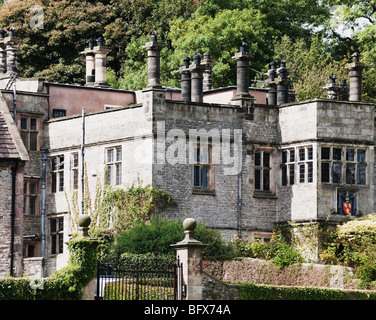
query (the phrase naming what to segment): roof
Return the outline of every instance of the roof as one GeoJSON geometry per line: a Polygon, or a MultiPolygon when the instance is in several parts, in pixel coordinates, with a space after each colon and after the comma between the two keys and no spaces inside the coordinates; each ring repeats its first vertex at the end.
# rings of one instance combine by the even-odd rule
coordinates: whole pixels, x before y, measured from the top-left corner
{"type": "Polygon", "coordinates": [[[15,143],[14,142],[12,136],[9,131],[6,121],[3,115],[3,114],[0,113],[0,158],[5,159],[21,158],[20,157],[20,156],[15,143]]]}
{"type": "Polygon", "coordinates": [[[0,98],[0,159],[12,159],[29,160],[28,153],[24,145],[17,127],[10,113],[7,105],[5,101],[1,95],[0,98]]]}

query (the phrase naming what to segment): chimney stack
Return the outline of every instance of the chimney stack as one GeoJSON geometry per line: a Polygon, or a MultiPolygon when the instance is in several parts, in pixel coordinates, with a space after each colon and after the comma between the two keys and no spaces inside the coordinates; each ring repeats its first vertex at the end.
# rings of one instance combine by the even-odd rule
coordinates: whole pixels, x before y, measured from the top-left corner
{"type": "Polygon", "coordinates": [[[94,40],[95,39],[91,38],[87,41],[88,43],[88,48],[84,49],[86,50],[80,53],[84,54],[86,58],[86,86],[93,86],[95,81],[95,55],[93,50],[94,46],[94,40]]]}
{"type": "Polygon", "coordinates": [[[204,53],[204,58],[201,63],[205,68],[204,70],[203,77],[203,90],[211,90],[212,88],[212,70],[215,64],[213,60],[209,58],[211,57],[210,56],[209,52],[205,52],[207,53],[204,53]]]}
{"type": "Polygon", "coordinates": [[[8,74],[17,73],[17,53],[19,42],[15,37],[15,28],[13,27],[9,27],[8,29],[9,33],[8,37],[4,38],[5,49],[6,53],[6,69],[8,74]]]}
{"type": "Polygon", "coordinates": [[[341,79],[339,91],[339,100],[344,101],[348,101],[349,99],[349,87],[346,82],[346,79],[341,79]]]}
{"type": "Polygon", "coordinates": [[[286,61],[282,60],[280,64],[280,68],[277,69],[277,77],[275,80],[277,92],[277,105],[282,105],[280,104],[288,103],[289,99],[289,86],[290,82],[288,78],[288,76],[290,73],[288,69],[286,67],[286,61]]]}
{"type": "Polygon", "coordinates": [[[6,31],[2,29],[0,29],[0,75],[6,73],[7,69],[6,62],[6,48],[4,40],[6,31]]]}
{"type": "Polygon", "coordinates": [[[327,97],[325,98],[332,100],[337,100],[338,95],[339,91],[339,87],[336,83],[336,79],[335,75],[331,75],[329,78],[329,84],[322,89],[328,90],[327,91],[327,97]]]}
{"type": "Polygon", "coordinates": [[[147,50],[148,58],[148,82],[146,88],[156,88],[161,89],[162,87],[160,83],[160,50],[164,47],[162,43],[157,42],[157,32],[153,30],[150,42],[147,42],[143,48],[147,50]]]}
{"type": "Polygon", "coordinates": [[[181,75],[181,100],[183,101],[190,102],[191,100],[191,73],[189,68],[190,58],[188,57],[183,58],[184,66],[180,68],[179,67],[179,72],[181,75]]]}
{"type": "Polygon", "coordinates": [[[265,82],[266,85],[269,90],[268,91],[266,96],[268,105],[276,105],[277,103],[276,96],[277,98],[276,91],[276,85],[275,80],[277,73],[276,65],[277,65],[275,61],[270,62],[270,68],[267,73],[268,77],[268,78],[265,82]]]}
{"type": "Polygon", "coordinates": [[[235,97],[241,98],[246,97],[250,97],[249,90],[249,84],[250,80],[249,73],[249,65],[250,57],[248,53],[247,52],[247,44],[248,43],[242,42],[240,46],[240,51],[233,57],[237,62],[237,92],[235,97]]]}
{"type": "MultiPolygon", "coordinates": [[[[94,86],[99,87],[110,87],[106,81],[107,67],[107,56],[110,51],[107,47],[104,46],[104,39],[101,35],[97,40],[96,38],[97,46],[93,46],[93,50],[95,62],[95,77],[94,86]]],[[[89,43],[90,47],[91,43],[89,43]]]]}
{"type": "Polygon", "coordinates": [[[361,101],[361,96],[362,76],[362,72],[365,67],[365,65],[359,62],[360,55],[358,52],[354,52],[352,56],[352,63],[347,64],[346,68],[349,70],[350,81],[349,86],[350,84],[350,89],[349,100],[352,101],[361,101]]]}
{"type": "Polygon", "coordinates": [[[206,67],[201,64],[201,56],[198,52],[197,54],[193,56],[193,62],[189,67],[191,74],[191,101],[194,102],[203,102],[203,73],[206,67]]]}

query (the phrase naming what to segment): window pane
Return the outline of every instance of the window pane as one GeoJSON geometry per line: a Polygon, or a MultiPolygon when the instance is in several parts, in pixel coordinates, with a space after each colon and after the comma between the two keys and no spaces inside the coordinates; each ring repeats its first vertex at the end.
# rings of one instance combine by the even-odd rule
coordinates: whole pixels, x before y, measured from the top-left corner
{"type": "Polygon", "coordinates": [[[200,157],[201,159],[200,154],[200,148],[196,148],[195,151],[195,163],[200,163],[200,157]]]}
{"type": "Polygon", "coordinates": [[[59,234],[58,236],[59,244],[59,252],[60,254],[63,253],[63,247],[64,243],[63,234],[59,234]]]}
{"type": "Polygon", "coordinates": [[[205,188],[209,188],[209,166],[203,166],[202,169],[202,187],[205,188]]]}
{"type": "Polygon", "coordinates": [[[264,152],[263,155],[263,166],[266,167],[270,167],[270,153],[264,152]]]}
{"type": "Polygon", "coordinates": [[[52,233],[56,232],[57,228],[56,230],[56,219],[50,219],[50,232],[52,233]]]}
{"type": "Polygon", "coordinates": [[[282,167],[282,186],[286,186],[287,184],[287,167],[288,166],[284,165],[282,167]]]}
{"type": "Polygon", "coordinates": [[[63,170],[64,168],[64,156],[59,156],[58,159],[58,166],[57,170],[63,170]]]}
{"type": "Polygon", "coordinates": [[[257,169],[255,171],[255,190],[261,190],[261,170],[257,169]]]}
{"type": "Polygon", "coordinates": [[[293,185],[295,182],[295,167],[294,165],[290,165],[289,168],[289,173],[290,185],[293,185]]]}
{"type": "Polygon", "coordinates": [[[37,149],[37,133],[33,132],[35,133],[30,133],[30,150],[32,151],[36,151],[37,149]]]}
{"type": "Polygon", "coordinates": [[[120,185],[122,182],[122,165],[120,164],[116,164],[116,185],[120,185]]]}
{"type": "Polygon", "coordinates": [[[321,150],[321,159],[330,159],[330,148],[328,147],[322,147],[321,150]]]}
{"type": "Polygon", "coordinates": [[[21,137],[26,149],[29,150],[29,142],[28,140],[29,136],[28,132],[21,132],[21,137]]]}
{"type": "Polygon", "coordinates": [[[112,149],[108,150],[107,151],[107,163],[112,163],[114,160],[114,150],[112,149]]]}
{"type": "Polygon", "coordinates": [[[294,162],[295,160],[295,150],[290,150],[290,162],[294,162]]]}
{"type": "Polygon", "coordinates": [[[112,171],[113,165],[107,165],[106,170],[106,180],[109,185],[112,185],[112,171]]]}
{"type": "Polygon", "coordinates": [[[313,158],[313,148],[311,147],[309,148],[308,149],[308,160],[312,160],[313,158]]]}
{"type": "Polygon", "coordinates": [[[299,167],[299,181],[300,183],[304,183],[305,181],[305,164],[300,164],[299,167]]]}
{"type": "Polygon", "coordinates": [[[333,163],[333,171],[332,169],[333,177],[333,183],[341,183],[342,164],[340,163],[333,163]]]}
{"type": "Polygon", "coordinates": [[[342,158],[342,148],[333,148],[333,160],[341,160],[342,158]]]}
{"type": "Polygon", "coordinates": [[[201,186],[200,171],[200,166],[196,165],[194,167],[194,185],[195,187],[199,187],[201,186]]]}
{"type": "Polygon", "coordinates": [[[329,167],[329,163],[322,163],[321,166],[321,181],[326,183],[329,182],[330,182],[329,167]]]}
{"type": "Polygon", "coordinates": [[[28,118],[21,117],[20,122],[21,130],[28,130],[28,118]]]}
{"type": "Polygon", "coordinates": [[[365,158],[366,150],[357,150],[357,161],[360,162],[366,162],[365,158]]]}
{"type": "Polygon", "coordinates": [[[287,163],[287,151],[283,151],[282,154],[282,162],[283,164],[287,163]]]}
{"type": "Polygon", "coordinates": [[[36,198],[34,197],[30,197],[29,200],[29,214],[31,215],[35,215],[36,213],[36,198]]]}
{"type": "Polygon", "coordinates": [[[307,163],[308,167],[308,183],[314,182],[313,181],[313,163],[311,162],[309,162],[307,163]]]}
{"type": "Polygon", "coordinates": [[[270,191],[270,171],[271,170],[265,169],[263,171],[263,190],[266,191],[270,191]]]}
{"type": "Polygon", "coordinates": [[[207,148],[203,148],[203,151],[201,163],[205,164],[209,164],[210,157],[209,153],[209,149],[207,148]]]}
{"type": "Polygon", "coordinates": [[[122,161],[122,148],[117,148],[116,151],[116,161],[122,161]]]}
{"type": "Polygon", "coordinates": [[[35,183],[30,183],[29,187],[30,189],[29,194],[32,195],[36,195],[37,193],[37,184],[35,183]]]}
{"type": "Polygon", "coordinates": [[[57,239],[56,235],[51,235],[51,254],[56,254],[56,239],[57,239]]]}
{"type": "Polygon", "coordinates": [[[259,152],[255,152],[255,166],[261,166],[261,153],[259,152]]]}
{"type": "Polygon", "coordinates": [[[355,164],[347,164],[346,167],[346,183],[349,184],[354,184],[355,182],[355,164]]]}
{"type": "Polygon", "coordinates": [[[64,229],[64,222],[63,218],[59,218],[61,219],[58,219],[58,229],[59,231],[63,231],[64,229]]]}
{"type": "Polygon", "coordinates": [[[354,149],[346,149],[346,160],[349,161],[354,161],[354,149]]]}
{"type": "Polygon", "coordinates": [[[37,119],[35,118],[30,118],[30,130],[32,131],[36,131],[37,129],[37,119]]]}
{"type": "Polygon", "coordinates": [[[366,166],[362,165],[358,165],[357,168],[357,183],[361,185],[365,185],[366,183],[366,166]]]}
{"type": "Polygon", "coordinates": [[[59,191],[64,191],[64,174],[65,173],[61,172],[59,174],[59,191]]]}
{"type": "Polygon", "coordinates": [[[51,188],[52,186],[51,190],[53,194],[54,193],[56,192],[56,182],[57,184],[56,177],[56,173],[54,172],[52,172],[52,183],[51,188]]]}
{"type": "Polygon", "coordinates": [[[305,159],[305,150],[306,149],[303,148],[299,149],[299,159],[300,161],[304,161],[305,159]]]}

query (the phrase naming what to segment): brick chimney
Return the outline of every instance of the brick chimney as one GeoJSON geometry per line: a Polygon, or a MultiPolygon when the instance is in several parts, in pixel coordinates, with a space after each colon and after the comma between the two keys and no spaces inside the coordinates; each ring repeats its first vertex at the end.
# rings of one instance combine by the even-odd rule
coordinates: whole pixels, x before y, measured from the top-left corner
{"type": "Polygon", "coordinates": [[[105,45],[104,47],[104,39],[101,35],[96,41],[97,42],[97,46],[93,47],[93,50],[95,62],[95,79],[94,86],[99,87],[110,87],[106,81],[107,58],[107,56],[110,51],[105,45]]]}
{"type": "Polygon", "coordinates": [[[95,39],[91,38],[88,41],[88,48],[87,48],[80,54],[84,54],[86,58],[86,86],[93,86],[95,81],[95,56],[93,48],[94,48],[94,40],[95,39]]]}
{"type": "Polygon", "coordinates": [[[157,42],[157,32],[153,30],[150,42],[147,42],[143,48],[147,50],[148,60],[148,82],[146,88],[162,88],[160,81],[160,52],[164,46],[161,43],[157,42]]]}
{"type": "Polygon", "coordinates": [[[205,68],[203,74],[203,90],[211,90],[212,88],[212,70],[215,64],[213,60],[210,57],[210,56],[209,52],[205,52],[207,53],[204,53],[204,58],[201,62],[201,63],[205,68]]]}
{"type": "Polygon", "coordinates": [[[277,92],[277,105],[279,105],[290,102],[289,101],[289,87],[290,81],[288,77],[290,73],[288,69],[286,67],[286,61],[282,60],[280,64],[280,68],[277,69],[277,77],[275,80],[277,92]]]}
{"type": "Polygon", "coordinates": [[[360,54],[356,52],[352,54],[352,63],[347,64],[346,68],[349,70],[350,82],[349,84],[350,86],[349,100],[352,101],[361,101],[361,94],[362,78],[362,74],[363,70],[365,67],[365,65],[359,62],[360,54]]]}
{"type": "Polygon", "coordinates": [[[201,56],[198,52],[197,54],[193,56],[193,62],[189,67],[191,74],[191,101],[194,102],[203,102],[203,73],[206,67],[201,64],[201,56]]]}
{"type": "Polygon", "coordinates": [[[188,57],[183,58],[184,66],[180,68],[179,67],[179,72],[181,75],[181,100],[183,101],[190,102],[191,100],[191,72],[189,68],[190,58],[188,57]]]}

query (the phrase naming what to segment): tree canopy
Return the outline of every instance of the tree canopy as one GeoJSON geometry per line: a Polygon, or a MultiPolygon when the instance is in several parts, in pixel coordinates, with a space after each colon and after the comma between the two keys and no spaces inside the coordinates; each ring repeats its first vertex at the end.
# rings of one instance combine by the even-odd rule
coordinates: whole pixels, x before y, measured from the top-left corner
{"type": "Polygon", "coordinates": [[[267,71],[269,62],[276,59],[285,59],[294,71],[293,78],[299,99],[319,96],[322,92],[308,90],[304,85],[308,70],[324,71],[324,77],[343,65],[353,51],[359,50],[368,67],[365,71],[364,98],[373,102],[375,94],[376,73],[374,69],[376,64],[375,35],[376,4],[372,2],[341,0],[279,0],[157,0],[153,1],[139,0],[16,0],[0,6],[0,28],[15,26],[17,37],[21,39],[19,54],[19,70],[24,77],[43,77],[46,81],[83,84],[85,77],[84,56],[79,53],[87,46],[87,39],[104,35],[106,45],[111,49],[108,57],[109,81],[114,88],[141,90],[146,84],[146,53],[142,48],[153,30],[158,30],[159,40],[166,46],[162,51],[161,75],[163,86],[180,86],[177,70],[182,64],[183,57],[208,51],[215,63],[213,80],[214,88],[236,83],[235,63],[232,58],[242,40],[247,42],[251,57],[251,77],[267,71]],[[42,7],[43,28],[36,28],[31,25],[32,19],[36,17],[35,6],[42,7]],[[336,30],[337,25],[345,26],[351,34],[341,34],[336,30]]]}

